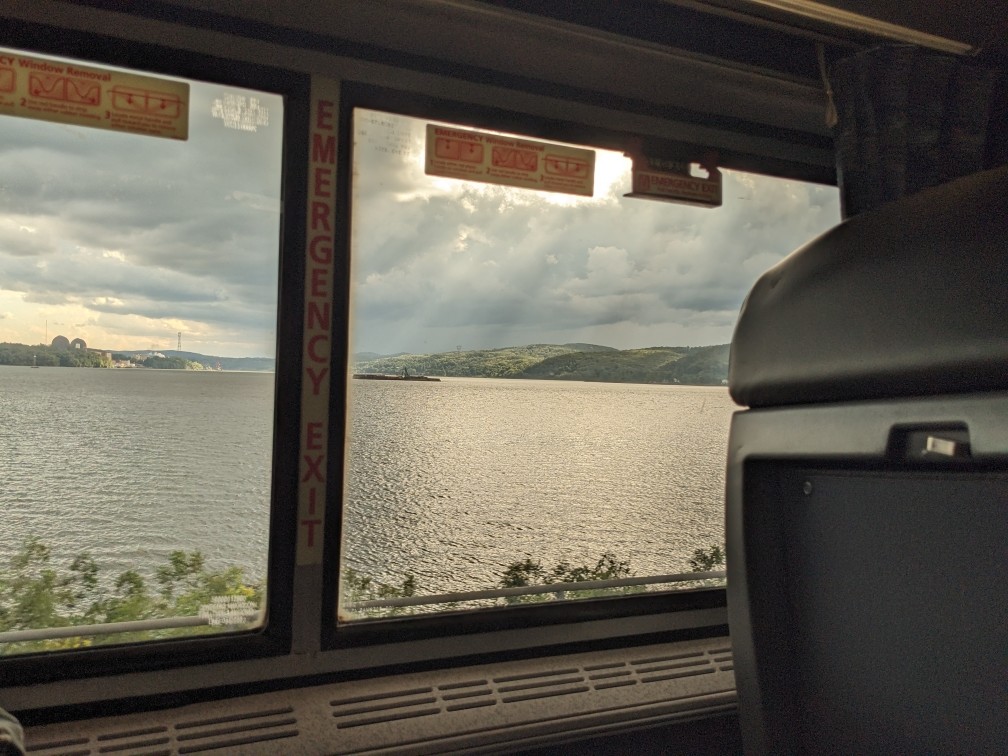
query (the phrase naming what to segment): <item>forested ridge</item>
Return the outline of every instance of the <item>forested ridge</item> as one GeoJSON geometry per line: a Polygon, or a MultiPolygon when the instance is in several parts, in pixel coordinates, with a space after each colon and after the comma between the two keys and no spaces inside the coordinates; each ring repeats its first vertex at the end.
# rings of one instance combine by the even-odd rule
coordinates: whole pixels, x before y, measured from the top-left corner
{"type": "Polygon", "coordinates": [[[534,344],[525,346],[482,350],[466,350],[429,354],[400,354],[385,356],[362,354],[354,356],[352,372],[402,375],[406,371],[412,375],[545,379],[612,382],[705,385],[721,385],[727,380],[729,344],[697,347],[654,347],[625,350],[590,344],[534,344]]]}

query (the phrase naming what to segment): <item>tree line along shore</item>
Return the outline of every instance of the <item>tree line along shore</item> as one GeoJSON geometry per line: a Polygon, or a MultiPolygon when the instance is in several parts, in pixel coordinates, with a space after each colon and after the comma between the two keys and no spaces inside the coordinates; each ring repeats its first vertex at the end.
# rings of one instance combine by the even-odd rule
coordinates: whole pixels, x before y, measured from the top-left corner
{"type": "Polygon", "coordinates": [[[61,349],[41,344],[29,345],[14,343],[0,343],[0,365],[49,367],[140,368],[194,370],[223,370],[274,371],[274,358],[234,358],[211,356],[190,352],[171,350],[160,352],[141,350],[127,352],[93,349],[61,349]]]}
{"type": "MultiPolygon", "coordinates": [[[[386,355],[359,353],[351,357],[351,372],[355,374],[466,377],[514,378],[659,384],[706,385],[726,385],[728,371],[729,345],[654,347],[622,350],[600,345],[572,343],[568,344],[537,344],[478,350],[461,350],[429,354],[413,353],[386,355]]],[[[0,347],[0,365],[52,367],[139,367],[159,369],[273,371],[274,358],[226,358],[172,350],[124,352],[89,349],[60,350],[49,346],[2,343],[0,347]]]]}

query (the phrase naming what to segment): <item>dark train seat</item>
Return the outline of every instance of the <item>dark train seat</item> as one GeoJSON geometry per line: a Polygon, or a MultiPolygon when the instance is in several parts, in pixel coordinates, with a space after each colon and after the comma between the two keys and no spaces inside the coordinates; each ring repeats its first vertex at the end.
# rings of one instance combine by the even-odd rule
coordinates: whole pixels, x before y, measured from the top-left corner
{"type": "Polygon", "coordinates": [[[1008,597],[1003,574],[1008,561],[1008,170],[1001,168],[929,189],[849,219],[788,257],[758,280],[743,307],[731,347],[730,388],[734,400],[750,408],[734,415],[729,445],[726,501],[729,615],[743,739],[749,753],[1004,752],[1008,746],[1008,597]]]}

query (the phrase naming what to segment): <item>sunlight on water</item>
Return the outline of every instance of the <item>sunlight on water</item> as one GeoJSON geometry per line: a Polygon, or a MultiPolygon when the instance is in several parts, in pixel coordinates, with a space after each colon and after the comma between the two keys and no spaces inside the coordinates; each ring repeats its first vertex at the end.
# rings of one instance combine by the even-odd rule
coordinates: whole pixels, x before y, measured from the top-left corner
{"type": "Polygon", "coordinates": [[[724,543],[724,471],[729,419],[734,406],[724,388],[466,378],[448,378],[436,383],[354,380],[351,389],[351,432],[344,535],[345,565],[387,583],[399,584],[407,573],[415,574],[422,594],[494,587],[507,564],[529,556],[550,566],[564,559],[574,564],[594,563],[605,551],[627,561],[638,576],[684,571],[694,549],[724,543]]]}
{"type": "MultiPolygon", "coordinates": [[[[693,550],[723,543],[724,463],[731,403],[725,388],[459,378],[438,382],[352,381],[350,456],[346,499],[345,564],[380,581],[397,584],[412,572],[420,593],[493,588],[507,564],[530,556],[550,567],[560,561],[589,564],[611,551],[638,575],[684,571],[693,550]]],[[[5,390],[0,396],[0,435],[6,453],[0,459],[0,506],[7,520],[0,534],[0,561],[6,563],[27,536],[36,535],[53,548],[53,559],[63,565],[79,552],[90,551],[108,579],[131,567],[149,574],[174,550],[202,550],[210,566],[241,566],[251,580],[265,578],[269,519],[272,374],[2,368],[5,390]]]]}

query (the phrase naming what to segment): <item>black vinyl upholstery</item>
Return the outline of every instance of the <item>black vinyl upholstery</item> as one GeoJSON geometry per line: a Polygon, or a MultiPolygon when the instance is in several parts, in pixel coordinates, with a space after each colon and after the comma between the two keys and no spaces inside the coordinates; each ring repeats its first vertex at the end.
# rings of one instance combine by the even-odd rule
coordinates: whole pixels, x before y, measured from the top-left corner
{"type": "Polygon", "coordinates": [[[1008,751],[1008,691],[1005,661],[1008,644],[1008,605],[1003,578],[1008,546],[1008,169],[1000,168],[926,190],[851,218],[788,257],[758,280],[742,309],[731,348],[730,389],[734,400],[751,408],[733,415],[726,479],[727,594],[741,726],[746,753],[998,753],[1008,751]]]}
{"type": "Polygon", "coordinates": [[[730,349],[729,389],[735,402],[752,407],[1008,389],[1008,168],[999,168],[928,189],[849,219],[787,257],[758,280],[743,306],[730,349]]]}

